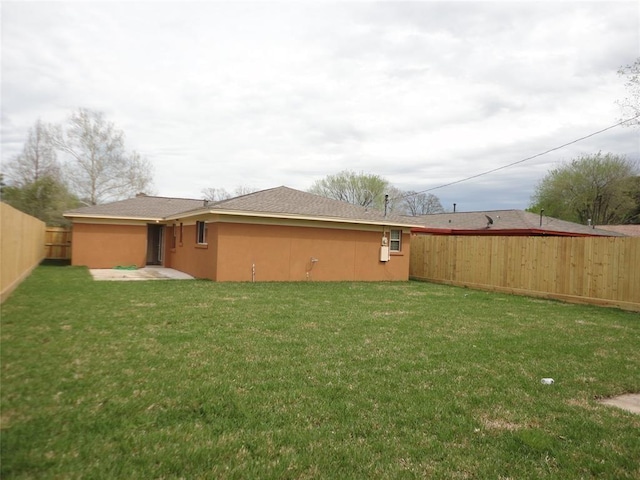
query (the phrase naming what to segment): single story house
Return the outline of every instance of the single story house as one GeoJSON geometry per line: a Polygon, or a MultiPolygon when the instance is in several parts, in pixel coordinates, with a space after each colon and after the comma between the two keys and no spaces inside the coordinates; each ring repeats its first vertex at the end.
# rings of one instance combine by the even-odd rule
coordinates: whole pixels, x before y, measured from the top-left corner
{"type": "Polygon", "coordinates": [[[118,266],[160,265],[180,270],[198,278],[205,278],[217,281],[352,281],[408,280],[409,270],[411,229],[420,224],[408,219],[384,214],[378,211],[315,195],[282,186],[216,202],[140,195],[127,200],[70,210],[63,215],[72,221],[73,234],[72,265],[84,265],[90,268],[112,268],[118,266]]]}
{"type": "Polygon", "coordinates": [[[621,233],[597,228],[520,210],[497,210],[484,212],[459,212],[424,215],[410,218],[423,226],[411,229],[413,234],[451,235],[461,235],[520,236],[566,236],[579,237],[602,236],[625,236],[621,233]]]}

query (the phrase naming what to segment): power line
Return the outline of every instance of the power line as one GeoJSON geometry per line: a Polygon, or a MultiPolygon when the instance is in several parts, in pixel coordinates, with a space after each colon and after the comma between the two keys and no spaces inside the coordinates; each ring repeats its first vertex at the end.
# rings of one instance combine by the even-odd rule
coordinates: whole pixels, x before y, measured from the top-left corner
{"type": "Polygon", "coordinates": [[[533,159],[563,148],[594,136],[634,120],[640,118],[640,114],[634,117],[626,119],[615,124],[577,139],[553,148],[506,165],[471,176],[452,182],[427,189],[417,192],[397,197],[395,199],[407,198],[411,196],[432,191],[438,189],[450,186],[457,184],[508,168],[513,166],[533,159]]]}

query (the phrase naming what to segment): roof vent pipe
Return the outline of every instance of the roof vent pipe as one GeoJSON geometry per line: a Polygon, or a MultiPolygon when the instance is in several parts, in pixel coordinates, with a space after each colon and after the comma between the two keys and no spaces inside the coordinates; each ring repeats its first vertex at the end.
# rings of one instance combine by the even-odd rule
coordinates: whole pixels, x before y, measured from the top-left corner
{"type": "Polygon", "coordinates": [[[453,213],[456,213],[456,205],[458,204],[454,203],[453,204],[453,213]]]}

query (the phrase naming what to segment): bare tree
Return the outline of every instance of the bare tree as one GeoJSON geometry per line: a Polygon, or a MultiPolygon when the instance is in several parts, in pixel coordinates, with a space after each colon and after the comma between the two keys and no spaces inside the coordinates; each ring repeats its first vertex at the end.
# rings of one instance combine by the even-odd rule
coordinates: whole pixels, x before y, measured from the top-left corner
{"type": "Polygon", "coordinates": [[[624,124],[628,126],[640,125],[640,118],[637,117],[640,115],[640,57],[635,60],[634,63],[620,68],[617,73],[621,76],[626,77],[625,85],[629,95],[621,101],[616,102],[621,108],[624,118],[636,117],[624,124]]]}
{"type": "Polygon", "coordinates": [[[413,216],[424,215],[429,214],[444,213],[444,209],[439,199],[436,195],[423,193],[418,193],[414,191],[407,191],[404,195],[402,202],[406,214],[413,216]]]}
{"type": "Polygon", "coordinates": [[[78,200],[70,193],[62,175],[52,138],[54,127],[41,121],[37,120],[34,126],[30,129],[21,153],[8,162],[6,172],[10,185],[2,185],[2,200],[15,208],[40,219],[50,225],[59,225],[67,223],[62,214],[66,210],[78,206],[78,200]]]}
{"type": "Polygon", "coordinates": [[[234,190],[234,195],[237,196],[247,195],[251,193],[253,193],[257,191],[257,189],[253,187],[244,185],[238,185],[234,190]]]}
{"type": "Polygon", "coordinates": [[[51,177],[58,181],[60,180],[60,169],[52,137],[53,126],[43,123],[39,118],[35,124],[29,131],[28,136],[23,148],[22,152],[9,162],[7,166],[6,174],[12,185],[19,187],[24,187],[34,183],[46,177],[51,177]]]}
{"type": "Polygon", "coordinates": [[[257,191],[255,188],[247,186],[237,186],[234,190],[233,194],[229,193],[226,189],[222,188],[209,187],[202,190],[202,192],[206,200],[213,201],[218,201],[225,200],[231,198],[235,196],[240,196],[249,194],[257,191]]]}
{"type": "Polygon", "coordinates": [[[107,201],[120,199],[147,190],[152,181],[152,169],[150,163],[136,152],[129,154],[124,149],[124,132],[115,128],[114,124],[105,120],[103,113],[81,108],[73,112],[65,129],[59,129],[55,137],[55,144],[58,150],[66,154],[69,159],[66,172],[72,189],[86,204],[93,205],[107,201]]]}
{"type": "Polygon", "coordinates": [[[202,190],[205,199],[213,202],[227,199],[231,198],[231,194],[227,190],[223,188],[218,188],[210,187],[202,190]]]}

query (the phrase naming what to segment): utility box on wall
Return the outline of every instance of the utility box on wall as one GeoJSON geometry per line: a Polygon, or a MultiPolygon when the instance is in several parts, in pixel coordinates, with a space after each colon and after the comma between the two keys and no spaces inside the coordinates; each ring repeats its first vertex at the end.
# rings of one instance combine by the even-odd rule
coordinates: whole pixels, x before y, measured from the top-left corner
{"type": "Polygon", "coordinates": [[[380,255],[380,261],[383,262],[388,262],[390,259],[389,247],[387,246],[381,246],[380,255]]]}

